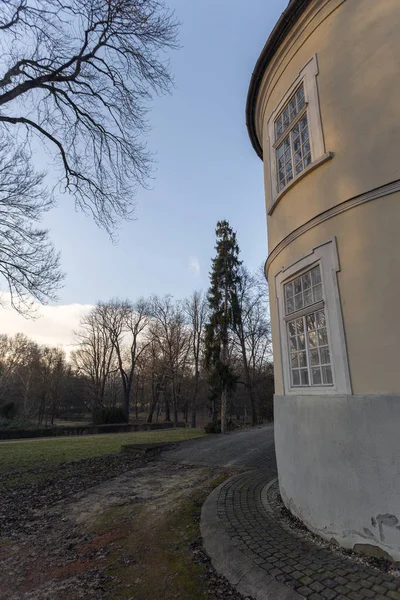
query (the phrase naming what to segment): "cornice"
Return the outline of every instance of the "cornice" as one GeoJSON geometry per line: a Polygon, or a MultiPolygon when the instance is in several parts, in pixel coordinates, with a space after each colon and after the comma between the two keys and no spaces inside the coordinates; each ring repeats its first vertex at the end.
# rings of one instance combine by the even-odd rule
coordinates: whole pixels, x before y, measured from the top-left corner
{"type": "Polygon", "coordinates": [[[389,183],[347,200],[321,213],[293,231],[280,242],[270,253],[265,264],[265,275],[268,276],[268,271],[271,264],[283,250],[296,239],[311,229],[328,220],[344,212],[360,205],[400,191],[400,179],[389,183]]]}
{"type": "Polygon", "coordinates": [[[255,107],[258,94],[262,79],[266,69],[280,46],[283,40],[295,25],[308,6],[311,4],[312,0],[291,0],[291,1],[281,16],[269,37],[258,59],[250,81],[246,107],[246,123],[251,142],[258,156],[262,159],[263,152],[256,133],[255,122],[255,107]]]}

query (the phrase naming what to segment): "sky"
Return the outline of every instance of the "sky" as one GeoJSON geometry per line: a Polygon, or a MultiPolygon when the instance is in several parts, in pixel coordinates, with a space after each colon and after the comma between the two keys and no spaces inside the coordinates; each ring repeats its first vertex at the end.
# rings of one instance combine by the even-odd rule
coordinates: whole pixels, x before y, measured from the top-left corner
{"type": "MultiPolygon", "coordinates": [[[[251,270],[256,270],[267,258],[267,240],[262,163],[251,146],[245,124],[245,105],[250,76],[267,38],[287,4],[287,0],[201,0],[166,0],[181,24],[179,34],[180,49],[169,54],[175,85],[170,96],[155,97],[149,115],[151,130],[147,137],[148,148],[156,154],[156,169],[148,190],[140,190],[136,198],[136,219],[120,227],[116,244],[86,216],[76,211],[70,197],[58,196],[58,206],[47,214],[44,223],[50,230],[52,239],[60,253],[66,279],[56,304],[38,310],[44,316],[28,321],[7,307],[7,296],[3,297],[4,308],[0,310],[0,332],[12,334],[20,330],[41,343],[70,345],[72,330],[77,328],[80,316],[98,301],[118,297],[134,300],[141,296],[172,294],[176,298],[185,298],[195,289],[207,289],[211,259],[214,255],[215,227],[218,220],[226,219],[236,231],[243,262],[251,270]]],[[[40,162],[45,164],[45,156],[40,156],[40,162]]]]}

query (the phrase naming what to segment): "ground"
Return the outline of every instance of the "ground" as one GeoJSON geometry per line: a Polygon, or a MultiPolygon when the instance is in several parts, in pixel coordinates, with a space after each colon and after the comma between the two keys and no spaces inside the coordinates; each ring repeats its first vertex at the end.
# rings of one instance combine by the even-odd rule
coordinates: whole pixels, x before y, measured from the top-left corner
{"type": "MultiPolygon", "coordinates": [[[[187,441],[186,456],[192,459],[190,465],[179,459],[180,450],[169,452],[158,458],[116,453],[122,442],[137,442],[137,437],[118,436],[99,436],[95,438],[7,443],[0,444],[2,499],[0,510],[0,567],[2,572],[0,594],[1,600],[77,600],[83,598],[149,600],[155,599],[206,600],[241,597],[224,579],[215,573],[202,549],[199,531],[199,519],[202,502],[214,487],[238,471],[243,453],[252,449],[247,439],[232,455],[228,449],[227,438],[201,439],[198,447],[187,441]],[[76,460],[64,462],[72,457],[76,460]]],[[[243,434],[234,434],[236,440],[244,439],[243,434]]],[[[254,451],[248,455],[257,461],[254,451]]],[[[152,441],[161,437],[152,435],[152,441]]]]}

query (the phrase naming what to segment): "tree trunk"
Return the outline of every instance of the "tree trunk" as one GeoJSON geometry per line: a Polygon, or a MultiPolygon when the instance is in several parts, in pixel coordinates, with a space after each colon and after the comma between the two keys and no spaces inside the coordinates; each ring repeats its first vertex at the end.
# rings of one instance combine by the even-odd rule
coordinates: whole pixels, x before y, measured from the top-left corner
{"type": "Polygon", "coordinates": [[[165,406],[165,422],[171,422],[170,413],[170,406],[168,398],[168,394],[164,394],[165,406]]]}
{"type": "Polygon", "coordinates": [[[252,424],[253,426],[257,424],[258,420],[258,419],[255,402],[255,397],[254,393],[253,384],[249,371],[248,367],[246,364],[245,370],[246,386],[248,390],[251,407],[252,420],[252,424]]]}
{"type": "Polygon", "coordinates": [[[198,371],[196,371],[195,380],[195,387],[192,402],[191,423],[191,428],[196,428],[196,419],[197,415],[196,414],[197,404],[198,384],[199,375],[198,371]]]}
{"type": "Polygon", "coordinates": [[[227,432],[227,410],[226,412],[227,404],[227,392],[226,388],[224,388],[221,394],[221,433],[224,434],[227,432]]]}
{"type": "Polygon", "coordinates": [[[157,406],[159,395],[159,391],[157,386],[155,389],[153,388],[152,398],[152,402],[150,407],[149,414],[147,419],[147,423],[152,423],[153,419],[153,413],[157,406]]]}
{"type": "Polygon", "coordinates": [[[173,378],[172,381],[172,395],[173,405],[174,423],[174,427],[177,427],[179,419],[178,415],[177,396],[175,382],[173,378]]]}

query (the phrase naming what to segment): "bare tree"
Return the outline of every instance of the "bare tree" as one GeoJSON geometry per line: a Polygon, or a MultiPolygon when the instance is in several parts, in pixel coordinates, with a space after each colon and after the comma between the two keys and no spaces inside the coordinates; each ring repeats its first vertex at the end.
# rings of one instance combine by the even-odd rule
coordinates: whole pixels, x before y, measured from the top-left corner
{"type": "Polygon", "coordinates": [[[48,231],[37,226],[43,215],[52,205],[52,199],[43,187],[43,175],[34,172],[27,154],[24,150],[18,149],[10,153],[9,148],[12,143],[7,136],[0,134],[0,276],[10,296],[12,306],[22,313],[30,311],[33,298],[42,303],[55,298],[55,294],[63,279],[59,266],[59,257],[49,240],[48,231]]]}
{"type": "Polygon", "coordinates": [[[207,316],[207,297],[200,291],[194,291],[190,297],[184,302],[184,307],[191,329],[191,358],[193,362],[194,374],[194,388],[192,400],[191,427],[195,429],[196,425],[197,398],[199,389],[200,367],[200,361],[202,356],[203,338],[205,332],[205,328],[207,316]]]}
{"type": "Polygon", "coordinates": [[[71,353],[71,362],[76,373],[84,378],[88,385],[86,403],[89,410],[93,413],[100,407],[104,405],[107,384],[112,371],[116,370],[115,357],[115,349],[109,331],[103,327],[101,311],[95,306],[88,315],[83,316],[80,322],[80,328],[75,334],[78,348],[71,353]]]}
{"type": "Polygon", "coordinates": [[[16,144],[22,144],[24,136],[29,144],[34,134],[43,142],[58,162],[61,183],[72,194],[78,207],[93,215],[96,222],[111,232],[120,218],[130,217],[133,208],[132,201],[137,186],[144,183],[151,169],[151,159],[142,140],[142,134],[147,130],[146,105],[152,93],[169,91],[171,83],[170,71],[163,55],[167,49],[176,47],[177,24],[162,0],[3,0],[0,13],[0,122],[11,131],[16,144]]]}
{"type": "Polygon", "coordinates": [[[171,296],[165,296],[161,298],[154,296],[151,303],[151,307],[152,321],[150,325],[151,336],[161,352],[164,354],[167,371],[167,376],[169,380],[173,405],[174,425],[178,425],[178,401],[180,381],[184,369],[187,364],[191,338],[185,322],[185,317],[181,305],[173,300],[171,296]]]}
{"type": "Polygon", "coordinates": [[[252,276],[246,268],[242,266],[240,270],[240,276],[236,283],[235,301],[236,305],[235,310],[236,318],[232,324],[232,328],[235,334],[236,342],[242,361],[242,366],[244,378],[244,384],[248,392],[252,415],[252,425],[256,424],[258,419],[256,407],[256,379],[270,358],[269,354],[271,345],[269,323],[267,317],[267,297],[263,288],[256,277],[252,276]]]}
{"type": "Polygon", "coordinates": [[[115,352],[122,384],[125,416],[129,421],[130,404],[133,388],[134,376],[137,362],[148,344],[144,337],[144,333],[149,321],[149,309],[148,304],[144,299],[140,299],[134,303],[117,299],[106,303],[101,303],[96,307],[101,325],[109,336],[115,352]]]}

